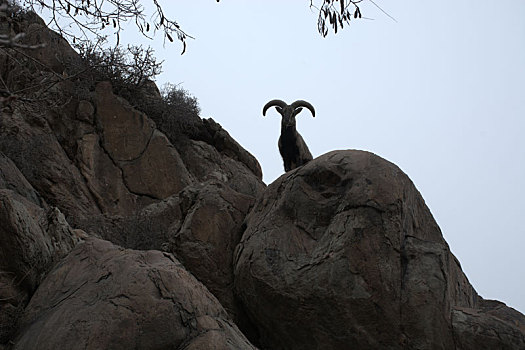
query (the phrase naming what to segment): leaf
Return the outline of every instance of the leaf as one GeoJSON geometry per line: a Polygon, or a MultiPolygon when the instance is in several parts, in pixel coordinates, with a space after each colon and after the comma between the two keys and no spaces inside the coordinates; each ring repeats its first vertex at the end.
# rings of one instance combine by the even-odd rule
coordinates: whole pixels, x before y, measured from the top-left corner
{"type": "Polygon", "coordinates": [[[358,16],[359,7],[358,9],[357,7],[354,13],[354,18],[357,18],[358,16]]]}
{"type": "Polygon", "coordinates": [[[113,21],[113,25],[115,29],[117,26],[117,24],[114,18],[113,21]]]}
{"type": "Polygon", "coordinates": [[[66,4],[68,5],[67,8],[67,12],[69,15],[71,8],[71,4],[70,3],[66,4]]]}
{"type": "Polygon", "coordinates": [[[173,42],[173,39],[170,34],[166,33],[166,35],[169,41],[172,42],[173,42]]]}
{"type": "Polygon", "coordinates": [[[150,25],[148,22],[146,25],[146,30],[148,33],[150,29],[150,25]]]}
{"type": "Polygon", "coordinates": [[[345,13],[344,12],[344,0],[340,0],[341,10],[341,14],[345,13]]]}
{"type": "Polygon", "coordinates": [[[183,55],[185,53],[186,49],[186,43],[187,42],[183,41],[183,52],[182,50],[181,55],[183,55]]]}

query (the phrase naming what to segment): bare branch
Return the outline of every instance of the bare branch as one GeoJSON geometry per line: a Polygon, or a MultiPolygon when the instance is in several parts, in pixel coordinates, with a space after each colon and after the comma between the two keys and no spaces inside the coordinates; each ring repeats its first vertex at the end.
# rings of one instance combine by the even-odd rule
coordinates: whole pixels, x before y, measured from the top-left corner
{"type": "Polygon", "coordinates": [[[118,44],[124,23],[134,22],[140,33],[151,40],[158,31],[162,32],[163,39],[172,42],[175,37],[183,44],[183,54],[186,47],[186,39],[193,38],[183,31],[177,22],[165,16],[163,9],[157,0],[151,0],[154,9],[152,15],[148,16],[146,9],[141,4],[141,0],[59,0],[20,0],[21,5],[26,9],[39,13],[48,14],[48,25],[71,43],[86,42],[93,38],[98,39],[108,36],[100,31],[111,32],[116,38],[118,44]]]}

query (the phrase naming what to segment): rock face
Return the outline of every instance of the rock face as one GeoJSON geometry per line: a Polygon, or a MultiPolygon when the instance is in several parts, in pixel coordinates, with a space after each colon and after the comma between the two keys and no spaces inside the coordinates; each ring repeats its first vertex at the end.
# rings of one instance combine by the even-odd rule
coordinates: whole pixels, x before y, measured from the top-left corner
{"type": "MultiPolygon", "coordinates": [[[[91,236],[107,239],[124,246],[148,250],[155,248],[174,253],[184,262],[185,268],[207,284],[184,282],[187,294],[208,288],[220,299],[229,314],[213,298],[200,299],[202,314],[214,314],[214,320],[201,316],[198,326],[174,324],[170,331],[184,336],[166,339],[170,348],[179,341],[181,348],[251,348],[250,344],[241,342],[233,323],[244,317],[233,294],[233,251],[241,236],[243,221],[258,195],[265,189],[258,161],[232,139],[226,131],[211,119],[203,120],[195,116],[190,129],[178,128],[173,135],[163,133],[149,115],[113,92],[112,83],[80,80],[76,75],[85,68],[84,63],[62,38],[48,30],[37,16],[22,13],[22,18],[9,17],[12,34],[27,32],[27,45],[45,43],[49,49],[28,50],[24,55],[0,50],[0,74],[11,91],[25,91],[32,95],[23,102],[19,99],[3,109],[0,121],[0,234],[3,239],[0,248],[0,345],[11,343],[17,334],[17,348],[34,348],[33,336],[47,331],[53,323],[34,310],[34,304],[24,310],[29,300],[38,300],[39,295],[60,297],[60,289],[43,291],[39,287],[51,268],[81,240],[91,236]],[[46,98],[35,98],[33,87],[39,88],[41,83],[46,98]],[[24,320],[19,327],[17,321],[22,314],[24,320]]],[[[148,105],[162,104],[162,98],[153,82],[143,88],[148,105]]],[[[129,255],[129,264],[133,266],[134,251],[119,249],[120,254],[129,255]]],[[[107,315],[95,308],[92,316],[100,322],[107,315]]],[[[178,119],[178,110],[167,110],[165,118],[178,119]]],[[[139,314],[146,306],[140,298],[135,301],[139,314]]],[[[51,348],[54,340],[35,336],[51,348]]],[[[47,282],[43,289],[56,287],[55,282],[47,282]]],[[[93,344],[87,347],[98,348],[96,340],[91,339],[93,344]]],[[[193,314],[192,304],[183,306],[193,314]]],[[[79,278],[89,277],[88,269],[79,278]]],[[[65,276],[65,283],[73,283],[65,276]]],[[[46,315],[55,311],[49,308],[46,315]]],[[[66,312],[60,307],[58,313],[66,312]]]]}
{"type": "Polygon", "coordinates": [[[49,207],[40,197],[12,162],[0,152],[0,286],[0,344],[8,341],[16,330],[16,322],[29,298],[39,285],[52,265],[66,255],[79,241],[78,235],[71,228],[65,220],[64,215],[55,207],[49,207]]]}
{"type": "MultiPolygon", "coordinates": [[[[245,234],[237,248],[235,267],[235,288],[254,323],[258,327],[263,345],[273,349],[374,349],[378,348],[441,349],[462,348],[457,341],[458,333],[468,332],[472,338],[479,330],[463,326],[467,322],[477,322],[471,317],[458,315],[459,310],[479,310],[480,298],[467,280],[420,195],[408,177],[396,166],[370,153],[359,151],[339,151],[326,154],[293,171],[287,173],[270,185],[247,218],[245,234]]],[[[523,339],[523,332],[508,324],[516,332],[499,342],[516,349],[523,339]]],[[[508,333],[504,327],[497,328],[491,319],[484,324],[494,333],[493,339],[508,333]]],[[[471,347],[467,344],[465,348],[491,348],[487,347],[471,347]]],[[[523,319],[514,319],[524,326],[523,319]]]]}
{"type": "Polygon", "coordinates": [[[172,255],[158,251],[133,251],[120,248],[106,241],[90,238],[78,247],[50,273],[31,300],[22,319],[22,334],[13,349],[200,349],[204,348],[227,349],[255,349],[228,318],[227,313],[209,291],[190,274],[172,255]]]}

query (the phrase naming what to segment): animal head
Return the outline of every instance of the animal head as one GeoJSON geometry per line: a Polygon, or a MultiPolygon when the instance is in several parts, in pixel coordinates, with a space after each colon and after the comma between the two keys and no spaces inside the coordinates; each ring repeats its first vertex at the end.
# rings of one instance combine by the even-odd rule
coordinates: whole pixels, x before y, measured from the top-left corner
{"type": "Polygon", "coordinates": [[[303,100],[298,100],[289,105],[281,100],[275,99],[268,102],[263,108],[263,116],[265,116],[266,111],[271,107],[276,107],[276,110],[281,114],[282,118],[282,126],[286,128],[291,127],[295,127],[296,123],[295,119],[296,115],[300,113],[304,107],[310,110],[314,118],[315,116],[315,110],[313,106],[309,103],[303,100]]]}

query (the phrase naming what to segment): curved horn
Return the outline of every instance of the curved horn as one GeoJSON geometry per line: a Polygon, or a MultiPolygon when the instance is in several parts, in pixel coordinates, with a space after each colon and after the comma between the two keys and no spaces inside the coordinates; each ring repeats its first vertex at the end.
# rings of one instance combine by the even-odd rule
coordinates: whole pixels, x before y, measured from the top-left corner
{"type": "Polygon", "coordinates": [[[270,107],[274,106],[277,106],[283,108],[287,106],[287,105],[284,101],[277,99],[276,99],[269,101],[263,108],[263,115],[264,117],[266,112],[270,107]]]}
{"type": "Polygon", "coordinates": [[[315,110],[313,106],[308,102],[303,100],[297,100],[291,104],[292,108],[295,109],[299,107],[305,107],[310,110],[311,114],[312,112],[313,117],[315,117],[315,110]]]}

